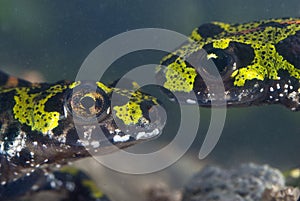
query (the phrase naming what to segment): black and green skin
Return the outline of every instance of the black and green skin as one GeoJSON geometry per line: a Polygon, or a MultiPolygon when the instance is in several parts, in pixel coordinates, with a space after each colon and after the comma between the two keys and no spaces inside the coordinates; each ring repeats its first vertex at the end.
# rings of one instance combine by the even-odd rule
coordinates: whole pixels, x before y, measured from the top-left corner
{"type": "MultiPolygon", "coordinates": [[[[211,106],[214,100],[220,99],[225,100],[226,105],[232,107],[247,107],[252,105],[273,104],[281,104],[294,111],[300,111],[300,18],[280,18],[276,19],[264,20],[239,24],[231,24],[220,22],[213,22],[201,25],[192,32],[190,39],[175,51],[165,56],[156,70],[157,76],[157,81],[164,86],[166,90],[162,90],[174,100],[176,99],[182,103],[197,104],[200,106],[211,106]],[[218,86],[213,86],[216,76],[208,69],[212,67],[211,63],[214,64],[221,78],[221,82],[224,86],[224,94],[214,94],[205,82],[205,80],[202,75],[211,83],[213,88],[218,86]]],[[[283,173],[288,184],[299,188],[300,184],[300,168],[298,167],[283,173]]],[[[216,84],[221,83],[215,81],[216,84]]]]}
{"type": "Polygon", "coordinates": [[[157,100],[152,96],[142,93],[138,90],[130,90],[111,87],[99,82],[82,81],[74,82],[63,81],[52,84],[44,83],[34,84],[8,75],[0,70],[0,176],[0,200],[19,200],[23,197],[27,197],[38,191],[49,190],[64,191],[68,200],[91,200],[106,201],[107,197],[97,190],[94,183],[82,172],[67,168],[56,171],[57,168],[70,162],[95,154],[104,154],[120,149],[157,137],[162,131],[165,122],[159,113],[157,100]],[[117,102],[112,102],[112,93],[116,98],[117,102]]]}
{"type": "Polygon", "coordinates": [[[163,58],[161,64],[156,70],[158,82],[171,92],[176,94],[179,101],[186,103],[197,104],[201,106],[211,106],[211,100],[220,99],[225,100],[228,106],[244,106],[266,104],[282,104],[294,111],[300,110],[300,101],[299,97],[300,89],[300,18],[281,18],[275,19],[258,21],[241,24],[229,24],[221,22],[214,22],[205,24],[196,29],[192,32],[190,40],[184,44],[172,53],[163,58]],[[218,94],[218,96],[211,91],[200,74],[207,77],[207,79],[214,80],[213,76],[210,76],[210,67],[205,64],[209,62],[213,62],[220,75],[225,89],[224,94],[218,94]]]}
{"type": "MultiPolygon", "coordinates": [[[[119,89],[104,85],[98,82],[60,82],[53,84],[34,84],[7,75],[0,72],[0,156],[1,164],[0,183],[0,199],[12,199],[30,194],[37,191],[64,188],[78,198],[82,194],[91,200],[106,200],[101,193],[85,188],[68,189],[65,183],[66,179],[76,180],[78,185],[82,185],[81,173],[74,171],[64,172],[70,176],[52,170],[56,164],[65,164],[70,161],[89,156],[89,151],[100,153],[109,152],[117,148],[113,144],[120,148],[126,147],[156,136],[161,132],[164,122],[159,115],[154,115],[158,104],[156,99],[146,94],[119,89]],[[125,99],[115,106],[110,105],[112,91],[116,93],[118,97],[125,99]],[[103,130],[104,135],[99,135],[95,128],[95,124],[103,130]],[[143,138],[141,133],[146,133],[143,138]],[[29,101],[24,100],[29,97],[29,101]],[[83,138],[89,136],[87,140],[83,138]]],[[[158,82],[171,92],[176,94],[179,101],[204,106],[210,106],[212,99],[221,98],[226,100],[228,106],[243,106],[280,103],[295,111],[300,109],[299,95],[300,91],[300,18],[283,18],[239,24],[228,24],[220,22],[214,22],[203,25],[193,31],[190,40],[172,53],[163,58],[160,66],[156,69],[158,82]],[[209,69],[204,68],[205,63],[210,61],[214,63],[221,76],[225,89],[224,94],[216,96],[209,89],[198,71],[209,77],[209,69]],[[190,94],[195,94],[196,99],[192,99],[190,94]]]]}

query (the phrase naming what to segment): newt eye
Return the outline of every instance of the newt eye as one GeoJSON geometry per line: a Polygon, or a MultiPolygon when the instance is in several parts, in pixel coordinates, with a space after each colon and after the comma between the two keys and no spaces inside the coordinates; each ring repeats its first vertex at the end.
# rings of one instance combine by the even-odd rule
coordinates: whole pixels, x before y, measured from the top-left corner
{"type": "Polygon", "coordinates": [[[230,54],[226,53],[223,49],[213,48],[207,52],[207,59],[211,59],[214,63],[218,69],[221,74],[226,72],[228,69],[228,67],[233,65],[233,58],[230,54]]]}
{"type": "Polygon", "coordinates": [[[67,108],[69,112],[73,115],[73,117],[79,118],[80,120],[89,121],[92,119],[96,119],[101,120],[105,118],[108,115],[109,111],[108,111],[110,104],[109,98],[105,92],[101,89],[94,86],[90,84],[82,84],[80,85],[75,87],[70,94],[67,99],[67,108]]]}
{"type": "Polygon", "coordinates": [[[85,96],[81,98],[80,103],[82,107],[87,109],[88,110],[93,108],[94,106],[95,108],[95,104],[96,102],[94,98],[94,97],[89,96],[85,96]]]}

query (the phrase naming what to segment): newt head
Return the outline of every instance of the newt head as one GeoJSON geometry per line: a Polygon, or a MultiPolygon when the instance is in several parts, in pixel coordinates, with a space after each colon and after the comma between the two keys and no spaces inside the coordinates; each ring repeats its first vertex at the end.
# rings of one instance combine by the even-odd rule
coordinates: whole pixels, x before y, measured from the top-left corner
{"type": "Polygon", "coordinates": [[[228,24],[220,22],[214,22],[202,25],[193,31],[191,39],[176,50],[162,59],[161,64],[157,69],[157,76],[159,83],[163,85],[166,89],[175,94],[181,102],[196,104],[203,106],[211,106],[212,100],[223,99],[228,106],[243,106],[256,105],[266,103],[280,103],[294,110],[298,110],[299,106],[299,97],[298,93],[300,76],[299,51],[300,44],[299,40],[300,36],[300,27],[297,21],[290,19],[272,19],[240,24],[228,24]],[[224,86],[223,94],[215,95],[213,88],[218,86],[214,86],[214,81],[217,78],[211,74],[212,63],[221,78],[221,83],[215,82],[220,88],[224,86]],[[207,82],[211,83],[209,87],[207,82]],[[194,93],[194,97],[190,95],[194,93]]]}
{"type": "Polygon", "coordinates": [[[213,43],[209,43],[200,48],[199,49],[196,41],[194,44],[189,44],[190,48],[196,46],[192,52],[183,57],[175,55],[167,55],[168,58],[163,61],[157,75],[157,79],[164,87],[170,91],[168,94],[172,98],[174,97],[170,92],[174,93],[180,102],[192,104],[197,104],[200,106],[210,106],[214,100],[223,99],[228,106],[235,105],[235,106],[253,104],[266,98],[266,79],[260,77],[260,75],[255,71],[248,70],[247,72],[244,72],[243,67],[251,64],[254,57],[253,49],[249,45],[232,42],[229,43],[227,48],[222,49],[213,46],[213,43]],[[243,82],[242,86],[239,86],[240,81],[236,74],[246,73],[242,77],[250,78],[243,82]],[[216,90],[220,94],[216,94],[216,90]],[[254,77],[250,79],[251,75],[254,77]],[[220,91],[219,89],[223,87],[220,91]]]}
{"type": "Polygon", "coordinates": [[[70,89],[66,93],[64,106],[64,117],[61,121],[66,124],[70,123],[75,126],[69,126],[70,129],[65,133],[65,143],[71,146],[83,146],[91,152],[95,152],[102,154],[120,148],[127,147],[140,142],[155,138],[161,134],[165,123],[165,120],[161,112],[163,111],[156,98],[138,91],[109,87],[100,82],[95,83],[87,81],[81,81],[70,85],[70,89]]]}

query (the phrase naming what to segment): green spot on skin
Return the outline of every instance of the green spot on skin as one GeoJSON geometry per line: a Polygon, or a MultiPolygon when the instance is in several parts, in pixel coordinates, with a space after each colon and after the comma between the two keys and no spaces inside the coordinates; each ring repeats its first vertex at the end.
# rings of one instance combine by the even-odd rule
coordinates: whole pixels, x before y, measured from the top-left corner
{"type": "Polygon", "coordinates": [[[82,184],[83,186],[88,188],[92,194],[93,197],[96,198],[101,198],[103,197],[103,193],[98,189],[95,183],[91,180],[86,179],[82,181],[82,184]]]}
{"type": "Polygon", "coordinates": [[[180,62],[175,62],[168,66],[165,74],[166,78],[166,82],[164,83],[164,87],[172,91],[178,91],[189,92],[193,90],[194,82],[195,78],[197,74],[194,68],[188,68],[186,67],[186,63],[180,60],[177,60],[180,62]]]}
{"type": "Polygon", "coordinates": [[[136,124],[144,117],[143,115],[141,106],[142,102],[147,101],[150,103],[148,104],[153,104],[158,105],[157,99],[151,96],[141,93],[140,91],[126,90],[116,88],[115,90],[114,88],[114,92],[128,99],[127,103],[123,105],[114,106],[113,109],[114,110],[117,117],[121,120],[122,120],[125,125],[131,125],[136,124]]]}
{"type": "Polygon", "coordinates": [[[70,87],[68,88],[72,89],[79,85],[80,85],[81,82],[79,81],[75,81],[77,82],[74,82],[68,86],[70,87]]]}
{"type": "Polygon", "coordinates": [[[227,38],[223,39],[213,41],[213,47],[215,48],[226,49],[229,45],[229,44],[231,41],[231,39],[227,38]]]}
{"type": "MultiPolygon", "coordinates": [[[[92,180],[88,179],[84,179],[80,182],[82,182],[82,185],[88,189],[90,189],[89,190],[94,198],[102,198],[104,196],[102,192],[98,189],[96,185],[92,180]]],[[[76,168],[68,166],[62,168],[59,170],[63,173],[67,173],[70,174],[74,176],[77,176],[80,172],[80,170],[76,168]]]]}
{"type": "Polygon", "coordinates": [[[22,123],[27,125],[31,127],[31,130],[35,131],[39,131],[43,133],[43,134],[47,134],[49,131],[58,126],[59,116],[60,116],[59,112],[54,111],[52,112],[45,111],[45,105],[48,100],[52,97],[66,89],[66,86],[56,85],[51,87],[46,91],[34,93],[29,93],[33,88],[16,88],[16,94],[14,97],[15,103],[13,110],[15,119],[18,119],[22,123]]]}
{"type": "Polygon", "coordinates": [[[96,82],[97,86],[102,89],[102,90],[108,94],[112,92],[113,90],[114,89],[110,88],[102,83],[100,82],[96,82]]]}
{"type": "Polygon", "coordinates": [[[251,69],[243,68],[238,71],[238,75],[235,78],[235,80],[234,85],[237,86],[244,86],[246,80],[258,79],[259,80],[264,80],[264,76],[260,74],[254,69],[251,69]]]}
{"type": "Polygon", "coordinates": [[[127,125],[132,125],[138,123],[139,119],[141,119],[143,116],[142,111],[139,104],[134,102],[130,102],[122,106],[115,106],[114,109],[116,111],[116,115],[119,119],[123,120],[123,122],[127,125]]]}
{"type": "Polygon", "coordinates": [[[80,171],[80,170],[74,167],[67,166],[63,167],[59,170],[64,173],[68,173],[74,176],[76,176],[80,171]]]}

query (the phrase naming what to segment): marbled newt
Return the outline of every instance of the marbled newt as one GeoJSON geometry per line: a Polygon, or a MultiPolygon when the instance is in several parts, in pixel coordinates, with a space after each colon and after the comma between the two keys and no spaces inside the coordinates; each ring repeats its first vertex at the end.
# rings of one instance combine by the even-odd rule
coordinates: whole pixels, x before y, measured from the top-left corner
{"type": "MultiPolygon", "coordinates": [[[[120,148],[126,147],[160,134],[164,123],[156,114],[154,120],[148,118],[158,104],[156,99],[139,91],[132,91],[124,89],[118,89],[99,82],[60,82],[53,84],[34,84],[7,75],[0,72],[0,127],[1,131],[0,140],[1,180],[0,193],[0,199],[12,199],[38,191],[65,188],[74,199],[78,199],[83,194],[86,200],[108,200],[95,186],[84,173],[72,169],[50,172],[55,164],[62,164],[90,155],[86,148],[90,151],[102,153],[116,149],[111,143],[120,148]],[[114,106],[110,105],[112,91],[124,99],[121,104],[114,106]],[[95,131],[98,125],[106,136],[99,137],[95,131]],[[90,121],[98,123],[91,125],[90,121]]],[[[171,92],[179,94],[178,99],[183,102],[208,106],[215,97],[197,71],[201,70],[201,61],[205,60],[214,62],[221,76],[225,89],[223,96],[229,106],[247,106],[268,103],[279,103],[288,107],[292,110],[299,110],[300,74],[300,19],[293,18],[260,21],[241,24],[228,24],[220,22],[214,22],[202,25],[191,33],[191,39],[172,53],[164,57],[156,70],[158,82],[171,92]],[[196,100],[190,99],[189,93],[196,94],[196,100]],[[188,61],[199,64],[195,67],[191,65],[188,61]]]]}
{"type": "Polygon", "coordinates": [[[292,110],[296,111],[300,109],[300,102],[299,98],[300,88],[300,18],[282,18],[239,24],[230,24],[219,22],[215,22],[204,24],[192,32],[191,39],[176,50],[163,58],[161,64],[156,70],[159,83],[172,92],[177,94],[177,98],[183,102],[208,106],[211,104],[211,100],[216,99],[216,95],[208,88],[199,72],[202,72],[204,76],[209,76],[209,69],[204,69],[205,62],[212,61],[220,74],[225,89],[224,93],[220,97],[225,100],[228,106],[243,106],[278,103],[286,106],[292,110]],[[195,98],[189,98],[191,93],[195,94],[195,98]]]}
{"type": "Polygon", "coordinates": [[[132,90],[116,88],[112,86],[107,86],[100,82],[93,82],[85,81],[71,82],[63,81],[52,84],[44,83],[32,83],[6,74],[0,70],[0,183],[0,200],[18,200],[39,191],[48,190],[65,191],[69,200],[96,200],[103,201],[109,199],[96,188],[92,180],[82,172],[72,168],[65,168],[61,170],[52,171],[57,167],[93,154],[102,154],[132,145],[158,136],[161,132],[165,123],[158,111],[158,104],[157,99],[136,89],[132,90]],[[116,101],[112,102],[113,93],[116,101]]]}
{"type": "MultiPolygon", "coordinates": [[[[177,100],[183,103],[192,104],[197,104],[200,106],[210,106],[213,99],[221,98],[226,101],[226,106],[245,106],[267,104],[281,104],[294,111],[300,111],[300,18],[280,18],[276,19],[265,20],[239,24],[231,24],[220,22],[213,22],[204,24],[193,30],[190,36],[190,39],[175,51],[165,56],[156,70],[158,82],[166,88],[165,92],[173,99],[175,98],[172,93],[176,94],[177,100]],[[216,77],[210,77],[209,70],[211,66],[207,61],[212,61],[221,77],[225,89],[224,93],[218,96],[211,91],[202,76],[207,76],[209,80],[216,77]]],[[[298,167],[284,172],[288,184],[299,187],[300,185],[300,168],[298,167]]]]}

